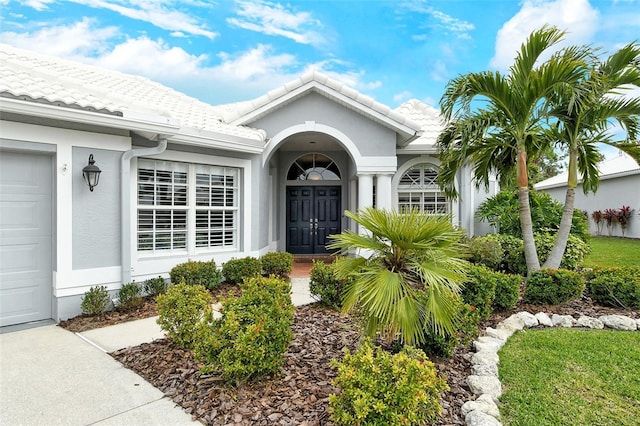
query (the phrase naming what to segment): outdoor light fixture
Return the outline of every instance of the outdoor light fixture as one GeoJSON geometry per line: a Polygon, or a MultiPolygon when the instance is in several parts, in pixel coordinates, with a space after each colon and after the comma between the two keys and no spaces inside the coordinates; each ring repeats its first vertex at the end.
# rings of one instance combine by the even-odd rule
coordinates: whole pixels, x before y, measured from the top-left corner
{"type": "Polygon", "coordinates": [[[100,175],[101,171],[99,167],[95,165],[95,161],[93,155],[94,154],[90,154],[88,162],[88,165],[83,168],[83,176],[85,181],[89,187],[92,192],[93,188],[98,185],[100,175]]]}

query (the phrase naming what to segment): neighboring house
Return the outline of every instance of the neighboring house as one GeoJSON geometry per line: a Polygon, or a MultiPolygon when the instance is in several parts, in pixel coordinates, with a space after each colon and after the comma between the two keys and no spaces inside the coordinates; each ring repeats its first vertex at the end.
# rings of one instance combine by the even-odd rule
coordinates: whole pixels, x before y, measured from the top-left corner
{"type": "MultiPolygon", "coordinates": [[[[575,208],[588,212],[591,235],[596,235],[598,230],[591,216],[594,211],[598,210],[603,211],[608,208],[619,210],[623,205],[628,206],[633,210],[631,218],[625,232],[625,237],[640,238],[640,166],[629,156],[621,152],[617,156],[599,163],[598,168],[600,172],[600,184],[596,193],[584,194],[581,181],[576,189],[575,208]]],[[[564,204],[567,186],[568,173],[565,172],[538,183],[534,187],[539,190],[549,193],[553,198],[564,204]]],[[[617,225],[611,228],[611,236],[622,236],[621,226],[617,225]]],[[[603,225],[601,235],[609,235],[608,228],[603,225]]]]}
{"type": "Polygon", "coordinates": [[[474,221],[473,209],[490,194],[474,188],[468,170],[458,174],[459,203],[447,200],[436,184],[439,163],[433,145],[442,127],[438,111],[413,99],[394,110],[324,75],[312,72],[255,100],[222,106],[209,105],[142,77],[124,74],[0,45],[0,326],[50,318],[61,320],[80,313],[81,296],[93,285],[104,284],[113,292],[124,283],[167,275],[172,267],[188,260],[215,260],[219,266],[230,259],[285,250],[295,254],[326,254],[327,236],[354,227],[344,216],[345,211],[374,205],[380,208],[416,207],[428,212],[451,213],[454,223],[475,234],[489,232],[489,227],[474,221]],[[82,172],[91,155],[102,172],[93,192],[85,183],[82,172]]]}

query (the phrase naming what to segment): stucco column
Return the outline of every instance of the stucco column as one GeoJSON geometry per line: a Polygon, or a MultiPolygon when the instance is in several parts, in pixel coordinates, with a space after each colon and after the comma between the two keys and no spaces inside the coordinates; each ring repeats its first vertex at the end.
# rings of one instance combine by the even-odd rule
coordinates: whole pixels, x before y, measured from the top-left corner
{"type": "Polygon", "coordinates": [[[358,210],[364,208],[373,206],[373,174],[358,174],[358,210]]]}
{"type": "MultiPolygon", "coordinates": [[[[373,206],[373,174],[358,174],[358,210],[368,207],[373,206]]],[[[366,229],[360,226],[358,228],[358,232],[360,235],[364,235],[368,233],[366,229]]]]}
{"type": "Polygon", "coordinates": [[[376,207],[379,209],[383,209],[390,210],[393,208],[392,195],[392,175],[388,174],[378,174],[376,177],[376,207]]]}

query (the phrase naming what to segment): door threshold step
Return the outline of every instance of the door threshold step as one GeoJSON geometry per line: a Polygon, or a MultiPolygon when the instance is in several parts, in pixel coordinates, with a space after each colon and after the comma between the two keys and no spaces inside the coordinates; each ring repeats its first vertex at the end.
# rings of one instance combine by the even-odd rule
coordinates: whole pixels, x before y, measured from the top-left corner
{"type": "Polygon", "coordinates": [[[334,255],[304,254],[306,255],[294,255],[294,263],[311,263],[314,261],[321,261],[325,263],[332,263],[335,259],[334,255]]]}

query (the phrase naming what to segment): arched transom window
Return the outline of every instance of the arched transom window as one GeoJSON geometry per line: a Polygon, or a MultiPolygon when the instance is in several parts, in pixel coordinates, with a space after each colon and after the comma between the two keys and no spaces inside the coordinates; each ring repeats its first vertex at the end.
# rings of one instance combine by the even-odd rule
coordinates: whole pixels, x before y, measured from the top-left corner
{"type": "Polygon", "coordinates": [[[416,208],[423,212],[441,214],[446,214],[450,212],[450,204],[443,192],[441,192],[437,182],[438,172],[436,168],[430,164],[419,164],[412,167],[402,176],[398,185],[398,206],[399,210],[410,208],[416,208]]]}
{"type": "Polygon", "coordinates": [[[311,153],[300,156],[292,165],[287,174],[287,180],[340,180],[340,173],[336,164],[328,157],[324,155],[316,153],[311,153]]]}

